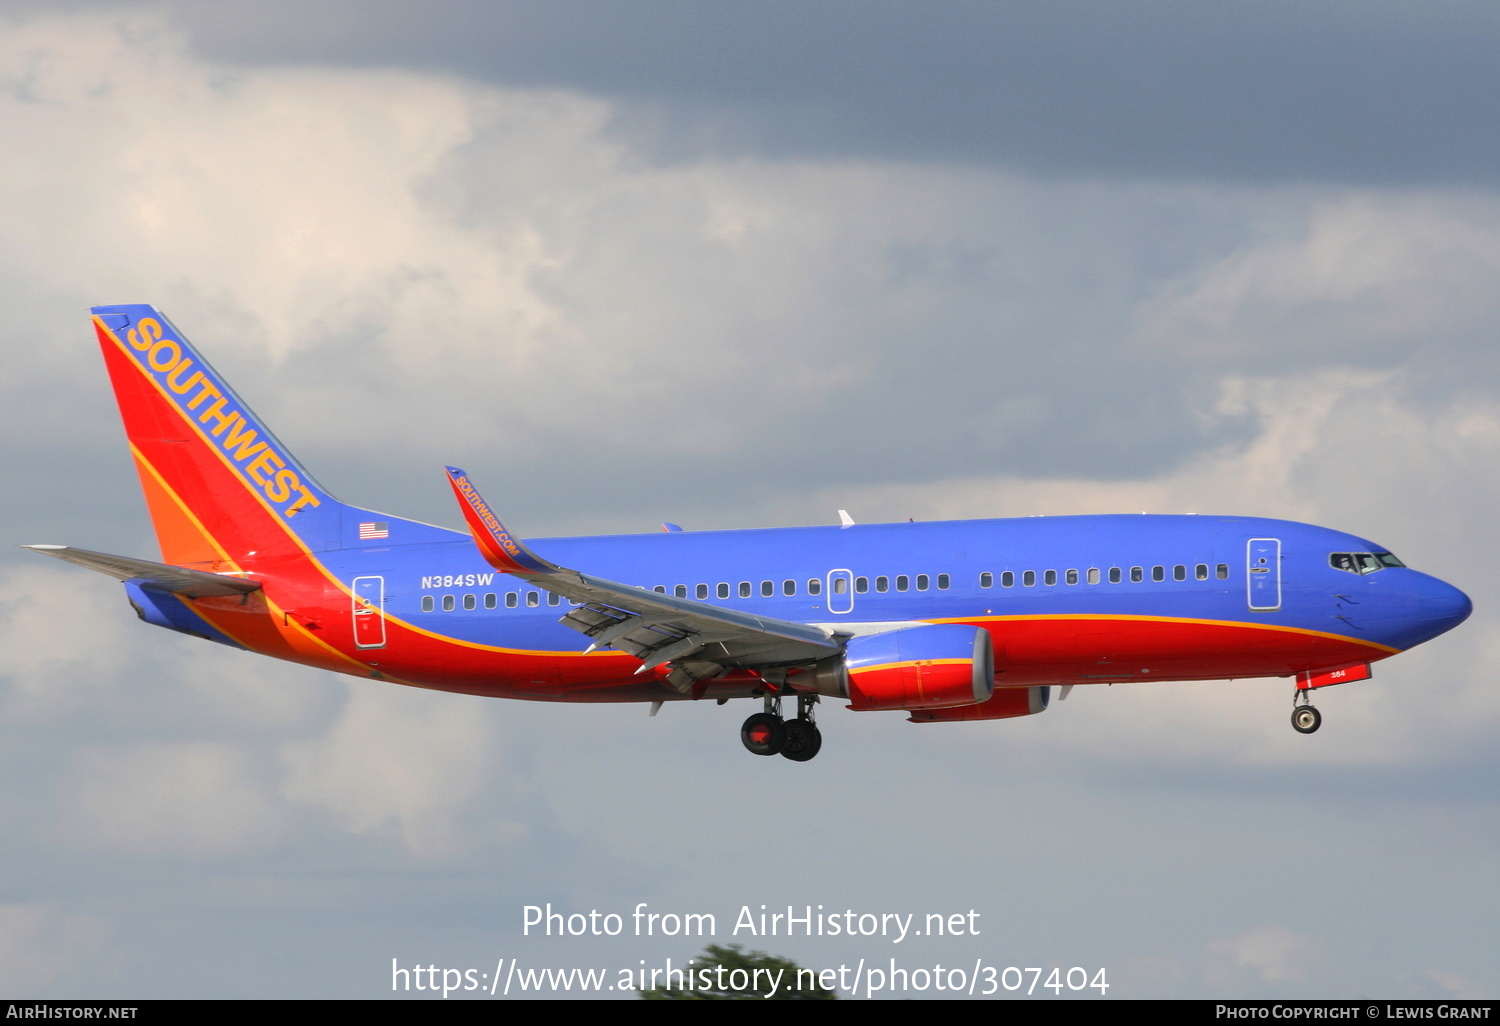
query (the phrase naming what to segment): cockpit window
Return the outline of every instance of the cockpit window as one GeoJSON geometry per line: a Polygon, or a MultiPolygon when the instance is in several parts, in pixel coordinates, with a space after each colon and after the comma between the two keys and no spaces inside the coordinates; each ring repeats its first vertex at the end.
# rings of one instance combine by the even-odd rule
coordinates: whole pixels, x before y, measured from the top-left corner
{"type": "Polygon", "coordinates": [[[1338,570],[1360,575],[1370,574],[1387,567],[1402,567],[1406,565],[1389,552],[1332,553],[1329,558],[1330,566],[1338,570]]]}

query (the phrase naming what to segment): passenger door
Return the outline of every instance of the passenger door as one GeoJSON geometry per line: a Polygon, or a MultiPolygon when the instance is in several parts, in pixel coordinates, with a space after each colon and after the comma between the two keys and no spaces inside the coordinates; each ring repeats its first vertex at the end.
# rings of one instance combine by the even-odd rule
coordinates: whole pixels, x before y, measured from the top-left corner
{"type": "Polygon", "coordinates": [[[1249,540],[1247,544],[1247,591],[1249,609],[1257,611],[1274,611],[1281,607],[1280,554],[1280,539],[1258,538],[1249,540]]]}

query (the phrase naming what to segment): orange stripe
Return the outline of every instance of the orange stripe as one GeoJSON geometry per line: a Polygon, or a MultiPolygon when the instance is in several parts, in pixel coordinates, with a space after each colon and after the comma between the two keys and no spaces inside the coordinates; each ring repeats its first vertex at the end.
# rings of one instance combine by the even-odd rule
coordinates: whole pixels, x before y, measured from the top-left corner
{"type": "Polygon", "coordinates": [[[1205,626],[1237,628],[1292,633],[1366,646],[1391,654],[1398,654],[1403,650],[1371,641],[1340,634],[1290,626],[1262,623],[1196,618],[1170,617],[1126,614],[1027,614],[1023,615],[994,615],[935,619],[925,622],[972,624],[1020,621],[1044,621],[1053,622],[1067,620],[1085,621],[1178,623],[1205,626]]]}

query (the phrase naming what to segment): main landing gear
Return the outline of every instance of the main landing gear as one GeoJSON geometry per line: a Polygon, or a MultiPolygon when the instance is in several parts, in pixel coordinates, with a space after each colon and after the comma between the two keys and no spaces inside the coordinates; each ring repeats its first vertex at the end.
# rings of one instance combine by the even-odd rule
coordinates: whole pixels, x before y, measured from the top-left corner
{"type": "Polygon", "coordinates": [[[1317,731],[1321,724],[1321,715],[1317,709],[1312,706],[1306,690],[1299,690],[1294,698],[1294,705],[1291,717],[1292,726],[1298,732],[1304,734],[1311,734],[1317,731]]]}
{"type": "Polygon", "coordinates": [[[749,716],[742,726],[741,738],[746,749],[755,755],[772,756],[779,754],[792,761],[805,762],[815,757],[821,748],[822,739],[813,717],[813,708],[818,696],[798,694],[797,698],[798,710],[796,719],[784,720],[781,714],[781,695],[767,695],[764,700],[764,711],[749,716]]]}

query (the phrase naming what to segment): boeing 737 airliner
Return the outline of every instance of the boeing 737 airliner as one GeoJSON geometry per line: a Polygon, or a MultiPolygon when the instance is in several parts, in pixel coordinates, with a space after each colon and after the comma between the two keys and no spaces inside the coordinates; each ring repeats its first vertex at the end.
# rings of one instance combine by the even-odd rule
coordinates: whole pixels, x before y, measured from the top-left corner
{"type": "Polygon", "coordinates": [[[31,549],[115,576],[143,621],[235,647],[366,678],[478,695],[565,702],[652,702],[761,698],[764,706],[742,726],[742,742],[752,753],[806,762],[822,747],[814,706],[826,696],[857,710],[905,711],[912,722],[1002,719],[1042,712],[1054,686],[1263,677],[1295,678],[1292,725],[1311,734],[1322,719],[1307,697],[1312,689],[1370,677],[1370,664],[1438,636],[1470,615],[1469,598],[1363,538],[1300,523],[1239,517],[1118,515],[867,525],[711,532],[666,531],[653,535],[520,540],[510,533],[462,470],[447,468],[469,534],[347,505],[325,491],[159,311],[145,305],[95,307],[93,319],[161,549],[161,563],[48,544],[31,549]]]}

